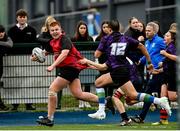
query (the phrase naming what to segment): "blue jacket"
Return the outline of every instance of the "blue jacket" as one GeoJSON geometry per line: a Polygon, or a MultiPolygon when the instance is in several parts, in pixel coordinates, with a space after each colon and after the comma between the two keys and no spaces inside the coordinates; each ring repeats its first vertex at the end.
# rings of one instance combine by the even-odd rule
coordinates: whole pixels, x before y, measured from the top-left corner
{"type": "MultiPolygon", "coordinates": [[[[163,38],[160,37],[156,34],[151,40],[147,40],[145,43],[146,48],[149,54],[153,65],[156,70],[158,67],[158,63],[163,61],[164,57],[164,56],[160,54],[160,51],[165,49],[166,48],[166,44],[164,42],[163,38]]],[[[140,63],[144,65],[147,63],[146,60],[145,56],[144,56],[140,59],[140,63]]]]}

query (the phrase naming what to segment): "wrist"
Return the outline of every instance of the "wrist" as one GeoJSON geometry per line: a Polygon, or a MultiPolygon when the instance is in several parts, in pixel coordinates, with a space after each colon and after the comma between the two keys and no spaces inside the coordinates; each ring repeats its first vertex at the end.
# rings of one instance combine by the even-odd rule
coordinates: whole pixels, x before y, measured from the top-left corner
{"type": "Polygon", "coordinates": [[[148,61],[147,63],[148,65],[152,64],[151,61],[148,61]]]}

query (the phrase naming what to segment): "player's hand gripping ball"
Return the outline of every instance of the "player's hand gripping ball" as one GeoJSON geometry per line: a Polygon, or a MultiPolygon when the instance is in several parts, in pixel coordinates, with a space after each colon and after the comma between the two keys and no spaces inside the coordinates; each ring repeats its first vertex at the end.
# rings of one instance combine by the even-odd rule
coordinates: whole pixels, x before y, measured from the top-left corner
{"type": "Polygon", "coordinates": [[[45,55],[42,49],[38,47],[35,47],[32,51],[32,58],[30,58],[34,61],[36,61],[40,63],[44,63],[45,61],[45,55]]]}

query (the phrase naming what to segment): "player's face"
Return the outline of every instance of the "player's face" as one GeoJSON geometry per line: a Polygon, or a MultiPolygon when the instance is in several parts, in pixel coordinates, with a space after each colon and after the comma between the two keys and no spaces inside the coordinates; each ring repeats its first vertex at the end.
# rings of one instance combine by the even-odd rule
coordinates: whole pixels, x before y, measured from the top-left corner
{"type": "Polygon", "coordinates": [[[80,25],[79,28],[79,33],[83,36],[84,36],[87,30],[86,26],[84,25],[80,25]]]}
{"type": "Polygon", "coordinates": [[[0,32],[0,39],[3,39],[5,34],[5,32],[0,32]]]}
{"type": "Polygon", "coordinates": [[[105,34],[110,34],[110,29],[108,25],[109,24],[104,23],[106,24],[103,24],[102,29],[105,34]]]}
{"type": "Polygon", "coordinates": [[[151,39],[152,39],[155,34],[155,30],[154,32],[153,27],[149,26],[146,26],[146,38],[151,39]]]}
{"type": "Polygon", "coordinates": [[[168,32],[164,35],[164,40],[166,44],[168,44],[172,41],[171,34],[172,33],[168,32]]]}
{"type": "Polygon", "coordinates": [[[55,39],[58,39],[62,33],[61,34],[62,31],[60,26],[56,25],[57,26],[50,26],[50,32],[51,36],[55,39]]]}
{"type": "Polygon", "coordinates": [[[27,16],[17,16],[17,22],[21,25],[25,25],[23,24],[27,23],[27,16]]]}

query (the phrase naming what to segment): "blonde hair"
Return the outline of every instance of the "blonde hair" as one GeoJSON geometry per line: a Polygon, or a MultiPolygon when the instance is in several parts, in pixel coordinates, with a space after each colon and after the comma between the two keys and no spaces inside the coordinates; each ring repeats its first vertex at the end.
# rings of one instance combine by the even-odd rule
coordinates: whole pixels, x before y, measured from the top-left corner
{"type": "Polygon", "coordinates": [[[156,23],[154,22],[150,22],[146,25],[152,27],[155,33],[158,33],[159,27],[160,26],[156,23]]]}
{"type": "Polygon", "coordinates": [[[57,20],[52,16],[48,16],[46,19],[44,24],[42,28],[41,27],[41,32],[48,32],[49,30],[49,25],[57,20]]]}
{"type": "Polygon", "coordinates": [[[169,31],[173,33],[177,33],[177,23],[172,23],[170,26],[169,31]]]}

